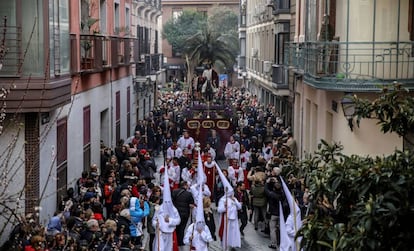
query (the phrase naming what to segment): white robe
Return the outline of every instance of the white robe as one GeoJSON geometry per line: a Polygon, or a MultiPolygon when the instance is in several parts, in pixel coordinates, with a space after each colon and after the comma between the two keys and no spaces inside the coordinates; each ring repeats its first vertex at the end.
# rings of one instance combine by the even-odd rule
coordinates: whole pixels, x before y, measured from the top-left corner
{"type": "MultiPolygon", "coordinates": [[[[194,201],[196,202],[198,201],[199,191],[199,186],[196,182],[196,184],[194,184],[190,187],[190,191],[192,194],[194,201]]],[[[203,184],[203,190],[202,194],[203,198],[205,197],[209,197],[211,196],[211,192],[209,188],[206,184],[203,184]]],[[[194,221],[196,217],[196,215],[198,205],[195,205],[193,209],[192,210],[192,214],[194,221]]],[[[202,207],[204,206],[202,205],[201,205],[202,207]]]]}
{"type": "Polygon", "coordinates": [[[181,176],[182,180],[186,181],[188,184],[190,186],[195,183],[196,183],[196,175],[191,173],[190,172],[186,166],[181,172],[181,176]]]}
{"type": "Polygon", "coordinates": [[[172,251],[173,249],[173,233],[177,225],[179,225],[181,220],[178,212],[176,208],[172,206],[171,213],[169,213],[161,205],[159,210],[156,211],[153,217],[152,222],[153,227],[156,229],[156,234],[153,245],[153,250],[158,250],[158,242],[159,244],[159,250],[172,251]],[[165,222],[165,216],[169,214],[169,222],[165,222]],[[159,223],[159,228],[157,228],[157,223],[159,223]]]}
{"type": "MultiPolygon", "coordinates": [[[[185,235],[183,240],[184,244],[193,246],[197,251],[208,251],[208,243],[212,241],[213,241],[213,239],[209,229],[207,225],[205,225],[203,231],[199,232],[195,229],[193,229],[195,224],[193,223],[188,226],[188,227],[185,233],[185,235]],[[192,240],[191,242],[191,238],[192,236],[192,240]]],[[[190,249],[191,251],[191,246],[190,249]]]]}
{"type": "Polygon", "coordinates": [[[233,143],[228,142],[225,147],[224,152],[225,157],[228,159],[239,159],[240,150],[240,146],[239,142],[236,141],[233,143]]]}
{"type": "Polygon", "coordinates": [[[191,137],[185,138],[183,135],[182,138],[181,136],[177,142],[178,147],[180,147],[183,151],[184,154],[189,155],[187,154],[192,154],[192,150],[194,149],[195,143],[194,139],[191,137]]]}
{"type": "Polygon", "coordinates": [[[224,148],[224,156],[228,159],[237,159],[238,161],[240,154],[240,143],[236,141],[233,144],[229,142],[228,141],[226,145],[224,148]]]}
{"type": "Polygon", "coordinates": [[[167,149],[167,153],[166,155],[167,159],[173,159],[175,157],[179,158],[183,156],[183,150],[179,147],[178,146],[176,150],[175,148],[175,150],[170,147],[167,149]]]}
{"type": "Polygon", "coordinates": [[[234,247],[241,247],[241,237],[239,229],[238,210],[241,210],[242,205],[236,198],[230,199],[232,198],[224,196],[220,198],[217,210],[220,215],[220,219],[222,218],[222,214],[227,211],[227,222],[220,222],[220,224],[227,224],[224,227],[222,245],[223,250],[225,250],[229,247],[233,248],[234,247]],[[227,200],[227,208],[226,205],[226,198],[227,200]]]}
{"type": "Polygon", "coordinates": [[[248,151],[243,152],[245,153],[240,153],[240,160],[241,168],[244,170],[248,169],[247,168],[248,162],[250,161],[251,153],[248,151]]]}
{"type": "Polygon", "coordinates": [[[242,168],[240,167],[237,169],[236,170],[233,166],[229,166],[227,170],[228,170],[228,176],[233,186],[235,186],[238,181],[244,181],[244,173],[242,168]]]}

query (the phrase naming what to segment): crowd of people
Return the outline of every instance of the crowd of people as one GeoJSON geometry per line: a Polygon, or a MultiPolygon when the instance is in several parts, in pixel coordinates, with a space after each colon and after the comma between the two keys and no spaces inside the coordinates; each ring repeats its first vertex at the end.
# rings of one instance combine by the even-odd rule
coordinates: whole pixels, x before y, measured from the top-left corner
{"type": "MultiPolygon", "coordinates": [[[[181,93],[163,95],[158,106],[142,121],[136,125],[134,137],[119,141],[114,149],[101,145],[101,165],[94,164],[78,179],[75,186],[69,188],[58,209],[46,226],[40,226],[35,215],[31,214],[21,218],[5,246],[15,250],[176,250],[189,245],[192,250],[207,250],[211,241],[220,241],[224,251],[240,248],[242,236],[249,221],[253,223],[255,231],[261,231],[270,236],[269,248],[276,249],[281,245],[280,218],[288,224],[290,215],[295,211],[289,198],[291,193],[302,214],[306,214],[308,194],[300,178],[291,174],[285,179],[279,174],[297,157],[296,142],[289,127],[284,124],[283,118],[272,105],[264,107],[259,104],[256,97],[243,89],[223,90],[237,111],[238,120],[234,122],[234,134],[227,139],[219,139],[213,129],[207,141],[200,145],[181,124],[179,112],[191,102],[181,93]],[[164,160],[162,165],[157,165],[153,158],[162,154],[164,160]],[[224,152],[219,151],[219,144],[224,144],[224,152]],[[288,190],[283,188],[286,181],[288,190]]],[[[292,240],[295,232],[290,230],[292,240]]]]}

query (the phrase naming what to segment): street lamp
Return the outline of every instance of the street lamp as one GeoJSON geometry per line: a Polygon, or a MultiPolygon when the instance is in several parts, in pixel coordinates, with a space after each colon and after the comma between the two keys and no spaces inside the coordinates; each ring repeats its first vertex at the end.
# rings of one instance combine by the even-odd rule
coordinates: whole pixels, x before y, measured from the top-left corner
{"type": "Polygon", "coordinates": [[[348,93],[342,98],[341,102],[342,108],[344,115],[348,122],[348,126],[350,127],[351,131],[353,131],[353,118],[355,114],[356,110],[356,105],[353,97],[352,94],[348,93]]]}

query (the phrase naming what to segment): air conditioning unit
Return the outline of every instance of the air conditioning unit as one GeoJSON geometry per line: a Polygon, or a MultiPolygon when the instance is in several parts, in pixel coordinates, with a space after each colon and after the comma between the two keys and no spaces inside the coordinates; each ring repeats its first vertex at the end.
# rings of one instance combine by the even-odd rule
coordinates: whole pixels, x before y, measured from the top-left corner
{"type": "Polygon", "coordinates": [[[305,42],[305,36],[303,35],[299,35],[299,37],[298,42],[301,43],[305,42]]]}
{"type": "Polygon", "coordinates": [[[253,58],[257,58],[258,56],[258,49],[254,48],[251,48],[251,55],[253,58]]]}
{"type": "Polygon", "coordinates": [[[145,57],[146,55],[145,54],[141,54],[140,56],[140,60],[141,62],[145,61],[145,57]]]}
{"type": "Polygon", "coordinates": [[[269,73],[272,67],[272,62],[270,61],[264,61],[263,64],[263,70],[265,73],[269,73]]]}

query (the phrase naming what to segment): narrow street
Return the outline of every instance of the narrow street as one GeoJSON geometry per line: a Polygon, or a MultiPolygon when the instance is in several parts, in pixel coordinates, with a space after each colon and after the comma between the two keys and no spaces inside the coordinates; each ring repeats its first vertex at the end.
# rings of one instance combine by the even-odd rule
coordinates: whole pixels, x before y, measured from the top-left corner
{"type": "MultiPolygon", "coordinates": [[[[261,232],[259,228],[258,232],[254,230],[253,222],[249,222],[244,231],[244,236],[242,236],[242,247],[236,250],[250,251],[255,250],[273,250],[268,247],[270,243],[270,237],[261,232]]],[[[218,240],[210,243],[209,250],[220,251],[222,250],[220,241],[218,240]]],[[[155,159],[157,166],[163,165],[163,159],[162,155],[157,156],[159,157],[155,157],[155,159]]],[[[215,218],[216,228],[218,232],[219,224],[218,213],[215,213],[215,218]]],[[[222,169],[226,168],[225,161],[221,160],[217,162],[222,169]]],[[[213,202],[213,211],[215,211],[215,205],[213,202]]],[[[184,250],[189,250],[187,246],[184,250]]],[[[218,233],[216,233],[216,234],[218,238],[218,233]]],[[[237,231],[239,230],[234,230],[237,231]]]]}

